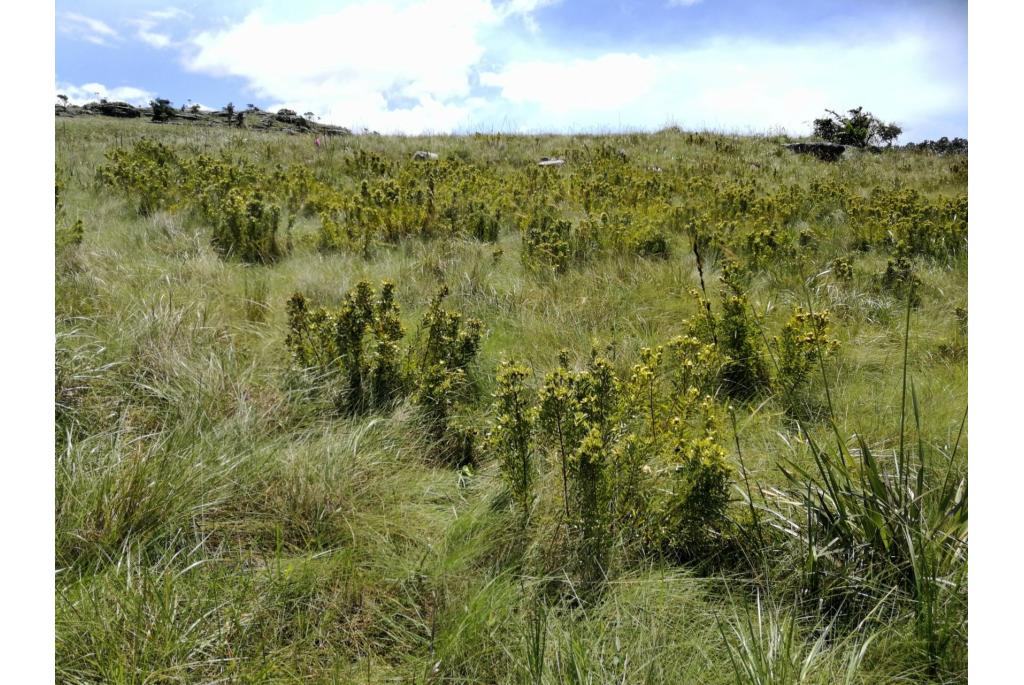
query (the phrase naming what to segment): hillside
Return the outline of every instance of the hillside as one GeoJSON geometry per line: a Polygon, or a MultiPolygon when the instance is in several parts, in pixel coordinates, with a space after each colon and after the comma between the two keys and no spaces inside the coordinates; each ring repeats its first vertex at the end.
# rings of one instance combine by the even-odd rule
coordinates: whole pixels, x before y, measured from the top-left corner
{"type": "Polygon", "coordinates": [[[225,111],[202,110],[197,107],[188,109],[183,107],[179,109],[170,108],[166,120],[154,121],[152,107],[138,107],[122,102],[99,101],[82,105],[55,105],[55,115],[56,119],[108,118],[143,121],[160,125],[176,125],[232,128],[291,134],[306,133],[321,136],[350,135],[351,131],[344,127],[322,124],[286,109],[270,112],[254,107],[239,109],[230,115],[225,111]],[[242,115],[241,126],[238,119],[238,114],[242,115]]]}
{"type": "Polygon", "coordinates": [[[664,130],[653,134],[401,137],[318,134],[261,113],[232,128],[212,114],[167,125],[81,113],[56,119],[56,667],[60,682],[759,683],[965,682],[967,678],[967,157],[917,150],[849,151],[832,163],[785,150],[788,139],[664,130]]]}

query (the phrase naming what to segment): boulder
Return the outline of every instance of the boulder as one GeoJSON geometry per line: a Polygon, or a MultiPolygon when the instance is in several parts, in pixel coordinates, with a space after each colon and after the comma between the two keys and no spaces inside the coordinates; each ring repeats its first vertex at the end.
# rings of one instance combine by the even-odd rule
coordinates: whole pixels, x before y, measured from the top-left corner
{"type": "Polygon", "coordinates": [[[556,158],[543,157],[538,163],[538,166],[544,167],[561,166],[565,164],[565,160],[556,158]]]}
{"type": "Polygon", "coordinates": [[[92,102],[85,105],[84,109],[103,115],[108,116],[126,118],[140,118],[142,114],[142,110],[127,103],[121,102],[92,102]]]}
{"type": "Polygon", "coordinates": [[[320,134],[327,136],[346,136],[351,135],[351,130],[347,128],[339,126],[321,124],[317,129],[320,134]]]}
{"type": "Polygon", "coordinates": [[[836,161],[841,157],[847,147],[840,144],[824,142],[810,142],[808,143],[800,143],[788,144],[784,146],[795,153],[800,154],[810,154],[824,161],[836,161]]]}
{"type": "Polygon", "coordinates": [[[415,151],[411,159],[416,160],[437,160],[440,156],[436,153],[427,151],[415,151]]]}
{"type": "Polygon", "coordinates": [[[283,109],[278,111],[275,117],[276,120],[282,123],[297,127],[301,129],[309,129],[312,127],[312,123],[308,120],[295,114],[292,110],[283,109]]]}

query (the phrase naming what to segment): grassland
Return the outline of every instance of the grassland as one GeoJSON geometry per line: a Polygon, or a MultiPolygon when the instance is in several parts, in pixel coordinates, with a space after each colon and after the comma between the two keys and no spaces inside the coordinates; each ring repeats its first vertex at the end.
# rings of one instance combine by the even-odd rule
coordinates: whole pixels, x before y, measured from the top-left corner
{"type": "Polygon", "coordinates": [[[594,136],[346,137],[319,148],[306,136],[91,119],[57,122],[56,443],[56,665],[60,682],[619,683],[965,682],[966,678],[966,182],[967,158],[901,151],[855,154],[833,165],[785,152],[777,138],[684,133],[594,136]],[[621,492],[626,471],[640,479],[628,511],[609,500],[592,522],[571,506],[556,447],[535,427],[525,445],[534,480],[521,499],[508,475],[515,442],[495,439],[509,387],[495,380],[500,362],[512,360],[527,369],[520,390],[532,403],[552,372],[588,374],[594,349],[616,378],[615,432],[592,451],[602,487],[621,492]],[[372,408],[338,401],[352,393],[330,364],[317,376],[297,364],[288,302],[296,292],[333,317],[361,280],[375,287],[391,280],[406,335],[401,349],[402,389],[372,408]],[[445,287],[444,308],[481,322],[480,341],[448,401],[450,428],[474,437],[471,458],[452,461],[423,396],[424,372],[415,362],[431,303],[445,287]],[[719,365],[705,372],[677,424],[672,371],[644,354],[688,334],[722,365],[739,361],[725,328],[764,362],[758,383],[736,385],[719,365]],[[682,545],[672,515],[683,469],[698,444],[705,464],[722,455],[730,499],[723,512],[709,506],[682,545]],[[273,248],[247,249],[219,220],[233,188],[245,191],[249,218],[273,206],[273,248]],[[824,330],[792,329],[797,352],[785,353],[786,327],[798,311],[830,314],[824,330]],[[164,166],[135,144],[144,138],[164,145],[175,160],[164,166]],[[410,200],[430,179],[437,205],[410,200]],[[677,453],[664,449],[670,425],[680,424],[677,453]],[[561,168],[538,169],[542,156],[566,158],[561,168]],[[412,162],[416,149],[438,152],[438,161],[412,162]],[[725,315],[731,296],[743,300],[733,319],[725,315]],[[221,165],[188,167],[203,155],[221,165]],[[618,461],[631,436],[631,462],[618,461]]]}

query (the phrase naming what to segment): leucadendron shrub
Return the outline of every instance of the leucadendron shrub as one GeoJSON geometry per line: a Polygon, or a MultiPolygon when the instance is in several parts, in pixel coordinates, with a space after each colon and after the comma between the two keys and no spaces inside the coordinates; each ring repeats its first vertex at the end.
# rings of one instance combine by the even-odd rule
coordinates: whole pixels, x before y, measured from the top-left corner
{"type": "Polygon", "coordinates": [[[435,453],[441,461],[459,466],[475,461],[476,428],[462,425],[456,420],[457,405],[473,398],[475,391],[469,377],[469,368],[479,352],[483,325],[479,320],[465,317],[460,313],[444,308],[443,303],[449,292],[446,286],[432,300],[422,321],[416,344],[410,350],[410,365],[416,378],[413,401],[426,421],[427,430],[433,442],[435,453]]]}
{"type": "Polygon", "coordinates": [[[106,162],[98,171],[98,178],[101,183],[111,187],[129,197],[135,197],[137,210],[140,215],[147,216],[157,211],[170,208],[177,200],[181,176],[181,162],[176,152],[169,146],[143,138],[131,148],[112,148],[106,154],[106,162]]]}
{"type": "Polygon", "coordinates": [[[525,382],[529,375],[529,369],[522,365],[507,361],[500,364],[496,375],[497,389],[494,394],[496,411],[487,440],[488,446],[498,454],[503,478],[515,504],[520,510],[524,524],[529,514],[535,494],[535,484],[537,468],[535,461],[533,432],[538,413],[525,382]]]}
{"type": "Polygon", "coordinates": [[[777,350],[778,370],[776,381],[777,391],[791,410],[807,400],[806,395],[811,374],[814,370],[817,362],[833,355],[838,347],[838,341],[831,337],[828,330],[830,318],[828,310],[811,313],[798,306],[774,341],[777,350]]]}
{"type": "Polygon", "coordinates": [[[652,526],[657,545],[666,553],[676,558],[695,558],[708,551],[724,523],[734,471],[728,460],[726,450],[718,443],[717,426],[709,398],[700,405],[704,420],[699,434],[695,435],[682,419],[674,418],[670,424],[670,440],[667,446],[669,467],[668,490],[661,498],[656,507],[656,525],[652,526]]]}
{"type": "Polygon", "coordinates": [[[770,380],[768,367],[747,298],[742,295],[732,295],[725,298],[722,303],[722,314],[718,333],[724,352],[728,359],[723,370],[724,387],[729,395],[737,399],[748,399],[758,394],[769,386],[770,380]]]}
{"type": "Polygon", "coordinates": [[[339,412],[350,414],[389,409],[401,400],[410,399],[417,410],[436,454],[442,461],[461,466],[474,460],[476,431],[472,426],[464,426],[457,420],[460,407],[473,398],[475,391],[469,377],[469,368],[479,350],[482,327],[481,322],[442,307],[448,292],[446,287],[433,299],[413,341],[403,348],[405,330],[395,296],[395,284],[385,281],[377,293],[367,282],[360,282],[346,294],[340,307],[334,310],[311,306],[301,293],[296,293],[288,302],[288,330],[286,341],[294,366],[314,389],[326,389],[332,396],[339,412]]]}
{"type": "Polygon", "coordinates": [[[664,346],[643,349],[628,376],[620,377],[611,362],[594,349],[583,368],[571,368],[567,354],[560,355],[559,365],[546,375],[534,401],[527,368],[507,361],[499,366],[488,446],[499,462],[514,501],[526,510],[538,492],[553,493],[558,499],[549,504],[565,523],[565,548],[571,561],[574,592],[592,597],[612,571],[614,558],[657,555],[686,562],[709,552],[722,542],[734,473],[725,450],[718,441],[716,413],[712,399],[701,392],[717,384],[722,360],[714,348],[692,337],[677,337],[664,346]],[[534,484],[546,478],[556,479],[552,489],[534,484]]]}
{"type": "Polygon", "coordinates": [[[270,264],[284,254],[284,250],[278,241],[277,235],[281,220],[281,210],[260,191],[251,191],[240,188],[232,188],[227,194],[220,206],[213,232],[212,243],[218,253],[225,257],[236,257],[244,262],[270,264]]]}
{"type": "Polygon", "coordinates": [[[285,339],[295,366],[320,383],[326,384],[335,394],[335,403],[342,412],[356,413],[389,407],[408,388],[408,380],[402,368],[400,343],[405,333],[394,297],[394,284],[384,281],[378,295],[368,283],[362,281],[346,294],[341,307],[333,311],[322,307],[311,308],[302,293],[294,294],[287,304],[289,331],[285,339]]]}

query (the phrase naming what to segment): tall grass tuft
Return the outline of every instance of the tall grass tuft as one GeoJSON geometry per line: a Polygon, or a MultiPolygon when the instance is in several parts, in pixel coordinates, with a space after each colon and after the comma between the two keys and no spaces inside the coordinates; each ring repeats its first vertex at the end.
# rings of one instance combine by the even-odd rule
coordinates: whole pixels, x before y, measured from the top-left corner
{"type": "Polygon", "coordinates": [[[952,647],[965,645],[967,547],[968,543],[968,480],[956,458],[967,413],[950,454],[932,455],[922,436],[920,410],[914,385],[909,381],[910,403],[918,440],[914,447],[905,438],[908,380],[906,376],[911,308],[908,304],[904,346],[903,404],[901,409],[899,443],[890,460],[881,458],[862,436],[856,435],[857,449],[849,449],[832,418],[837,447],[833,453],[819,444],[801,423],[813,462],[808,468],[792,460],[781,467],[789,487],[775,491],[775,505],[771,510],[783,529],[798,540],[803,549],[802,574],[808,592],[843,603],[863,602],[863,598],[879,598],[888,587],[896,587],[907,595],[914,611],[916,629],[932,675],[946,669],[959,669],[965,664],[966,652],[952,647]]]}

